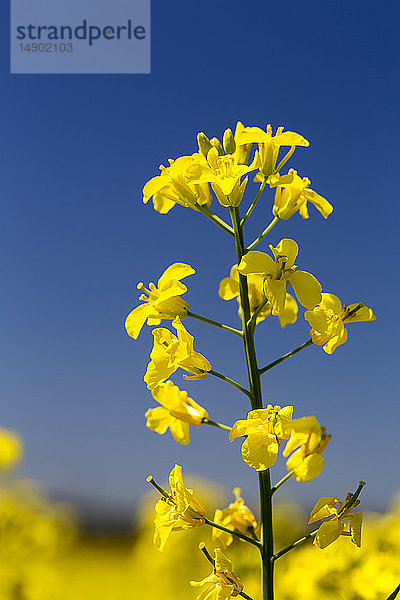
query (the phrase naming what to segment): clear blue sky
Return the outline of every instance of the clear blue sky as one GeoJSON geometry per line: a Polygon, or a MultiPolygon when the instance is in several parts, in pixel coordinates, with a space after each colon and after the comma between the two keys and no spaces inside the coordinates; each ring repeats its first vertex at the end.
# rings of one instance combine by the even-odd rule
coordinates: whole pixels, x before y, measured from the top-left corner
{"type": "MultiPolygon", "coordinates": [[[[142,381],[153,339],[148,328],[135,343],[124,333],[124,316],[137,304],[136,282],[154,280],[173,261],[189,262],[198,272],[188,280],[191,309],[237,326],[236,302],[226,303],[217,297],[218,284],[235,260],[231,240],[194,212],[178,207],[163,217],[141,202],[141,187],[168,158],[194,152],[197,131],[218,136],[238,119],[249,125],[279,124],[304,135],[311,143],[309,149],[298,149],[290,164],[312,180],[312,186],[336,207],[327,222],[314,209],[308,223],[296,216],[275,228],[270,240],[274,244],[282,237],[294,237],[301,247],[298,265],[316,274],[325,288],[349,302],[361,300],[376,310],[377,322],[350,326],[349,342],[330,357],[314,346],[264,377],[265,401],[295,405],[296,416],[315,414],[334,436],[326,453],[326,470],[312,484],[289,483],[287,492],[311,505],[319,495],[341,495],[366,478],[365,505],[384,507],[398,488],[398,312],[399,282],[397,274],[399,203],[398,196],[399,76],[398,7],[396,2],[249,2],[205,0],[201,3],[152,1],[152,75],[10,76],[9,71],[9,10],[1,3],[0,103],[1,235],[0,268],[3,290],[0,301],[1,341],[1,423],[22,432],[27,452],[21,472],[42,482],[50,491],[125,507],[133,505],[145,489],[144,479],[150,472],[162,480],[176,461],[188,472],[200,473],[231,488],[240,484],[248,497],[255,497],[256,476],[240,459],[240,442],[229,445],[220,431],[204,428],[193,431],[189,448],[145,429],[144,412],[155,403],[142,381]]],[[[215,369],[245,382],[241,342],[198,322],[185,322],[196,338],[197,349],[207,355],[215,369]]],[[[246,398],[216,379],[184,384],[180,374],[174,380],[209,410],[211,417],[228,423],[247,414],[246,398]]],[[[276,320],[264,322],[256,336],[261,362],[268,362],[302,343],[308,337],[309,326],[302,320],[281,332],[276,320]]],[[[248,231],[251,239],[270,217],[271,195],[267,195],[248,231]]]]}

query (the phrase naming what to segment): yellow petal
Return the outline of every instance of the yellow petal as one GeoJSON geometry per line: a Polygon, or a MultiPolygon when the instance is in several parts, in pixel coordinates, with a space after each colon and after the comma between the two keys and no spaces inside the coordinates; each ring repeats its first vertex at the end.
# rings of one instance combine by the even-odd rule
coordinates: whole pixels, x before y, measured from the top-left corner
{"type": "Polygon", "coordinates": [[[272,258],[268,254],[258,251],[250,251],[243,257],[238,267],[239,272],[245,275],[256,273],[264,274],[268,274],[272,275],[275,270],[275,264],[272,258]]]}
{"type": "Polygon", "coordinates": [[[337,347],[343,344],[347,341],[347,335],[348,335],[347,331],[345,327],[344,326],[339,335],[336,335],[329,339],[327,343],[323,346],[323,350],[328,354],[332,354],[337,347]]]}
{"type": "MultiPolygon", "coordinates": [[[[376,320],[376,317],[371,309],[365,306],[363,306],[353,314],[349,319],[344,321],[347,323],[366,321],[371,321],[376,320]]],[[[349,312],[358,306],[361,303],[355,303],[347,306],[349,312]]]]}
{"type": "Polygon", "coordinates": [[[143,189],[143,203],[147,203],[150,198],[157,192],[159,191],[168,184],[168,179],[165,175],[160,175],[154,177],[146,183],[143,189]]]}
{"type": "Polygon", "coordinates": [[[147,419],[146,426],[150,429],[160,434],[164,434],[170,425],[175,419],[172,417],[167,409],[161,406],[149,410],[144,414],[147,419]]]}
{"type": "Polygon", "coordinates": [[[343,523],[337,519],[331,519],[331,520],[323,522],[319,528],[318,532],[315,537],[314,542],[319,548],[323,549],[340,537],[340,536],[344,529],[343,523]]]}
{"type": "Polygon", "coordinates": [[[265,293],[268,299],[272,306],[273,310],[275,314],[279,314],[285,308],[286,292],[286,281],[270,279],[266,279],[264,283],[264,287],[265,293]]]}
{"type": "Polygon", "coordinates": [[[153,205],[155,210],[161,214],[167,214],[175,205],[180,198],[173,199],[170,193],[165,191],[171,189],[166,187],[161,191],[154,194],[153,199],[153,205]]]}
{"type": "Polygon", "coordinates": [[[279,135],[275,136],[274,141],[275,144],[280,146],[284,145],[285,146],[298,146],[309,147],[309,141],[299,134],[291,131],[286,131],[279,135]]]}
{"type": "Polygon", "coordinates": [[[342,304],[339,298],[333,294],[329,293],[322,293],[322,298],[320,303],[323,308],[332,310],[335,315],[339,315],[342,310],[342,304]]]}
{"type": "Polygon", "coordinates": [[[290,277],[290,282],[296,294],[298,300],[305,308],[311,309],[321,302],[321,294],[322,286],[312,274],[304,271],[295,271],[290,277]]]}
{"type": "Polygon", "coordinates": [[[303,197],[305,197],[307,201],[311,202],[317,208],[324,218],[326,218],[331,214],[333,210],[333,206],[324,198],[318,194],[314,190],[308,189],[303,190],[303,197]]]}
{"type": "Polygon", "coordinates": [[[218,547],[216,550],[215,548],[215,568],[217,572],[224,572],[224,571],[228,572],[232,572],[232,563],[222,552],[218,547]]]}
{"type": "Polygon", "coordinates": [[[298,254],[298,247],[297,243],[293,240],[288,238],[285,238],[280,241],[276,247],[269,245],[276,259],[279,257],[284,256],[287,258],[285,268],[288,269],[292,267],[298,254]]]}
{"type": "Polygon", "coordinates": [[[162,275],[158,281],[158,288],[162,291],[163,287],[168,286],[170,280],[180,280],[190,275],[195,274],[195,270],[189,265],[184,263],[174,263],[167,268],[162,275]]]}
{"type": "Polygon", "coordinates": [[[131,311],[127,317],[125,323],[125,327],[128,335],[134,339],[138,339],[137,338],[146,320],[153,311],[154,314],[154,310],[150,304],[146,303],[140,305],[131,311]]]}
{"type": "Polygon", "coordinates": [[[229,277],[227,277],[222,280],[219,287],[219,296],[225,300],[231,300],[239,295],[239,284],[237,280],[233,279],[232,275],[229,277]]]}
{"type": "Polygon", "coordinates": [[[231,442],[238,437],[241,437],[247,434],[248,422],[247,420],[239,420],[234,423],[234,424],[229,433],[229,441],[231,442]]]}
{"type": "Polygon", "coordinates": [[[242,458],[248,465],[258,471],[265,470],[273,465],[276,461],[279,447],[277,442],[275,436],[271,435],[267,437],[264,432],[249,434],[242,446],[242,458]]]}
{"type": "Polygon", "coordinates": [[[267,143],[271,141],[271,135],[267,133],[259,127],[244,127],[235,137],[235,141],[237,145],[249,144],[250,143],[267,143]]]}
{"type": "Polygon", "coordinates": [[[288,324],[293,324],[297,319],[298,310],[298,306],[296,301],[290,294],[286,293],[286,298],[284,308],[280,310],[278,314],[281,327],[284,328],[288,324]]]}
{"type": "Polygon", "coordinates": [[[354,544],[356,544],[359,548],[361,545],[361,531],[364,513],[362,512],[360,513],[354,513],[351,515],[350,526],[350,531],[352,536],[352,540],[354,544]]]}
{"type": "Polygon", "coordinates": [[[312,452],[320,442],[321,438],[321,426],[315,416],[309,416],[292,420],[291,429],[291,436],[283,452],[283,456],[287,456],[296,448],[308,440],[308,447],[312,452]]]}
{"type": "Polygon", "coordinates": [[[276,422],[274,426],[274,432],[277,436],[277,437],[281,439],[285,439],[289,438],[291,429],[293,409],[293,406],[282,407],[277,416],[276,422]]]}
{"type": "Polygon", "coordinates": [[[189,423],[183,421],[179,419],[174,419],[169,425],[171,433],[176,441],[181,444],[185,445],[189,444],[190,438],[189,423]]]}
{"type": "Polygon", "coordinates": [[[316,306],[313,310],[307,310],[304,314],[304,318],[308,321],[311,327],[319,333],[323,333],[327,332],[331,321],[329,314],[326,310],[320,306],[316,306]]]}
{"type": "Polygon", "coordinates": [[[312,523],[338,513],[334,507],[336,503],[341,503],[340,499],[333,497],[321,497],[317,502],[310,514],[310,518],[308,524],[312,523]]]}
{"type": "Polygon", "coordinates": [[[306,482],[310,481],[321,474],[324,464],[324,457],[317,453],[313,453],[303,459],[298,460],[301,453],[301,448],[292,454],[292,455],[288,460],[286,464],[288,471],[295,470],[295,480],[302,482],[306,482]]]}
{"type": "Polygon", "coordinates": [[[153,540],[153,542],[157,550],[161,552],[163,551],[167,540],[175,525],[178,515],[174,520],[173,515],[174,510],[171,510],[171,506],[162,500],[159,500],[156,505],[155,509],[156,513],[155,522],[155,530],[153,540]]]}

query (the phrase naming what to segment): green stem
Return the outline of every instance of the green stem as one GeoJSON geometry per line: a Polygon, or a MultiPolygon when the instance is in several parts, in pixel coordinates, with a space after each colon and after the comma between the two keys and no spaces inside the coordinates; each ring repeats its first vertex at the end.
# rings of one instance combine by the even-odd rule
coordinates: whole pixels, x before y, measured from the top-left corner
{"type": "Polygon", "coordinates": [[[265,188],[267,182],[267,178],[265,176],[264,179],[261,184],[259,189],[251,205],[243,218],[240,223],[240,225],[242,228],[252,213],[258,202],[265,188]]]}
{"type": "Polygon", "coordinates": [[[201,204],[196,203],[194,207],[198,210],[226,233],[233,237],[234,237],[234,233],[232,228],[224,221],[212,212],[208,207],[200,205],[201,204]]]}
{"type": "Polygon", "coordinates": [[[293,350],[272,362],[267,365],[258,371],[260,375],[264,373],[272,368],[277,365],[298,353],[299,352],[303,349],[307,348],[308,346],[312,345],[313,342],[311,338],[297,348],[293,350]]]}
{"type": "Polygon", "coordinates": [[[204,518],[205,523],[210,526],[225,532],[231,535],[233,535],[256,546],[260,551],[262,546],[260,542],[252,538],[242,534],[238,531],[229,529],[210,520],[206,518],[204,518]]]}
{"type": "MultiPolygon", "coordinates": [[[[261,547],[262,569],[262,600],[274,600],[273,567],[273,551],[272,508],[272,500],[270,476],[269,468],[268,470],[259,473],[261,516],[261,547]]],[[[250,390],[252,394],[252,409],[262,409],[262,391],[254,341],[254,328],[247,325],[251,317],[248,292],[247,277],[239,273],[239,287],[243,329],[243,339],[250,390]]],[[[235,207],[230,209],[232,223],[235,234],[235,241],[238,265],[246,252],[243,235],[243,229],[240,223],[239,209],[235,207]]]]}
{"type": "Polygon", "coordinates": [[[257,308],[250,319],[247,324],[249,328],[251,328],[255,326],[257,317],[261,311],[268,302],[268,298],[265,298],[263,301],[257,308]]]}
{"type": "Polygon", "coordinates": [[[291,550],[311,539],[317,534],[318,530],[318,529],[301,538],[295,542],[274,555],[271,560],[274,562],[279,558],[291,550]]]}
{"type": "Polygon", "coordinates": [[[279,217],[275,217],[264,231],[248,246],[247,251],[252,250],[272,229],[278,222],[279,221],[279,217]]]}
{"type": "Polygon", "coordinates": [[[226,325],[213,320],[202,316],[192,312],[193,311],[188,311],[187,316],[198,320],[203,322],[214,326],[229,332],[237,335],[241,337],[243,337],[243,333],[241,331],[226,325]]]}
{"type": "Polygon", "coordinates": [[[214,421],[210,419],[204,418],[202,420],[203,425],[204,424],[205,424],[216,427],[223,430],[230,431],[231,431],[232,428],[228,426],[214,421]]]}
{"type": "Polygon", "coordinates": [[[245,388],[235,381],[224,375],[214,370],[209,370],[208,373],[230,384],[236,388],[246,395],[247,395],[251,400],[253,396],[251,392],[245,388]]]}
{"type": "Polygon", "coordinates": [[[285,476],[280,480],[272,487],[271,492],[272,495],[287,481],[294,475],[294,470],[292,470],[288,472],[286,476],[285,476]]]}

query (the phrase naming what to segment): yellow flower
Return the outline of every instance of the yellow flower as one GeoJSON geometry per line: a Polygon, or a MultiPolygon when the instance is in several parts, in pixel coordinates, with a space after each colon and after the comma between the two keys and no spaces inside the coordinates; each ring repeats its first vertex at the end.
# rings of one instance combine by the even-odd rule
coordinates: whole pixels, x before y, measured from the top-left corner
{"type": "Polygon", "coordinates": [[[322,346],[326,353],[331,354],[340,345],[346,342],[347,338],[347,330],[344,325],[351,322],[372,321],[376,319],[376,317],[371,309],[365,306],[360,302],[349,305],[343,305],[337,296],[329,293],[323,293],[320,303],[312,310],[305,311],[304,317],[308,321],[312,328],[310,334],[314,344],[322,346]]]}
{"type": "Polygon", "coordinates": [[[318,476],[322,471],[324,464],[324,459],[322,454],[332,436],[326,434],[326,429],[322,428],[315,416],[310,416],[297,419],[293,419],[291,427],[291,434],[284,451],[283,456],[291,455],[286,464],[288,471],[294,471],[294,476],[297,481],[307,482],[318,476]]]}
{"type": "Polygon", "coordinates": [[[0,470],[6,470],[12,467],[21,460],[23,452],[23,445],[20,436],[14,432],[0,427],[0,470]]]}
{"type": "Polygon", "coordinates": [[[198,179],[194,179],[192,183],[201,184],[210,183],[213,190],[220,204],[224,206],[238,206],[242,200],[247,183],[247,178],[241,181],[242,176],[257,168],[258,161],[257,153],[251,165],[247,165],[248,160],[251,149],[251,144],[237,145],[236,141],[244,128],[242,123],[238,122],[236,127],[235,136],[229,128],[224,132],[223,146],[216,137],[210,141],[204,133],[198,134],[198,140],[200,153],[205,160],[200,162],[201,174],[198,179]]]}
{"type": "Polygon", "coordinates": [[[334,209],[328,201],[313,190],[309,188],[310,180],[305,177],[302,179],[297,175],[297,171],[290,169],[288,174],[281,177],[278,175],[272,175],[268,178],[268,182],[271,188],[276,188],[273,210],[273,214],[281,219],[286,220],[290,218],[295,212],[299,211],[300,215],[305,219],[309,218],[307,206],[307,201],[311,202],[326,219],[334,209]]]}
{"type": "Polygon", "coordinates": [[[138,283],[137,288],[146,292],[139,297],[144,303],[133,309],[126,319],[125,324],[126,329],[129,336],[136,340],[146,320],[149,325],[156,325],[160,323],[162,319],[174,319],[177,315],[182,319],[186,318],[189,308],[189,304],[179,296],[187,291],[186,286],[180,282],[180,280],[196,272],[190,265],[182,263],[174,263],[167,268],[158,280],[157,288],[153,282],[149,283],[149,289],[145,288],[143,283],[138,283]]]}
{"type": "Polygon", "coordinates": [[[212,146],[207,155],[207,165],[203,165],[203,171],[199,179],[193,183],[202,184],[209,182],[220,204],[224,206],[238,206],[242,200],[247,182],[247,178],[241,181],[241,177],[256,168],[255,161],[249,166],[237,163],[234,154],[219,155],[217,149],[212,146]]]}
{"type": "Polygon", "coordinates": [[[203,205],[209,206],[212,200],[208,185],[198,184],[193,183],[193,180],[198,179],[202,170],[203,157],[196,153],[191,156],[182,156],[175,160],[169,159],[170,167],[165,167],[160,164],[161,175],[154,177],[146,183],[143,189],[143,202],[147,203],[152,196],[153,198],[153,204],[156,211],[162,214],[166,214],[176,203],[186,207],[190,207],[198,210],[195,206],[196,203],[203,205]]]}
{"type": "Polygon", "coordinates": [[[243,257],[238,267],[239,272],[245,275],[258,274],[264,274],[264,291],[277,315],[285,308],[287,287],[291,284],[301,305],[310,309],[315,307],[321,300],[321,285],[313,275],[304,271],[297,271],[294,262],[298,253],[298,245],[294,240],[285,238],[280,241],[277,247],[269,246],[274,255],[274,260],[266,253],[255,251],[250,251],[243,257]]]}
{"type": "MultiPolygon", "coordinates": [[[[156,513],[155,520],[155,531],[153,541],[156,547],[159,551],[163,551],[166,542],[169,536],[172,531],[178,531],[204,525],[204,521],[205,511],[195,499],[193,495],[193,490],[185,488],[181,466],[175,465],[170,474],[169,480],[171,491],[158,501],[155,508],[156,513]]],[[[147,481],[152,482],[151,475],[147,481]]]]}
{"type": "Polygon", "coordinates": [[[276,462],[281,439],[289,439],[291,427],[293,407],[289,406],[282,408],[279,406],[273,406],[269,404],[266,409],[257,409],[249,412],[246,420],[240,420],[235,422],[229,435],[229,440],[232,441],[238,437],[247,436],[242,446],[242,458],[248,465],[258,471],[262,471],[267,469],[276,462]]]}
{"type": "Polygon", "coordinates": [[[321,520],[323,521],[318,530],[313,543],[322,549],[326,547],[341,536],[347,536],[351,537],[352,542],[359,547],[361,546],[361,530],[364,513],[352,513],[353,509],[360,503],[357,497],[365,483],[361,481],[355,494],[348,493],[344,503],[336,497],[323,497],[319,499],[310,515],[309,524],[321,520]]]}
{"type": "MultiPolygon", "coordinates": [[[[242,497],[240,496],[241,492],[241,488],[235,488],[233,491],[235,498],[235,502],[230,504],[228,508],[222,510],[218,509],[215,511],[214,522],[231,530],[235,530],[247,536],[257,529],[257,522],[251,510],[246,506],[242,497]]],[[[227,548],[233,543],[233,535],[227,533],[214,527],[212,530],[212,539],[215,544],[220,544],[223,548],[227,548]]]]}
{"type": "Polygon", "coordinates": [[[211,575],[199,582],[189,581],[193,587],[199,587],[203,588],[202,592],[196,597],[196,600],[224,600],[228,598],[237,596],[243,589],[243,585],[239,578],[232,572],[232,564],[230,560],[226,558],[220,549],[216,548],[214,551],[215,561],[215,566],[211,575]]]}
{"type": "MultiPolygon", "coordinates": [[[[230,300],[237,297],[239,308],[238,312],[240,317],[242,313],[240,300],[238,268],[235,264],[231,269],[229,277],[223,279],[220,284],[219,291],[219,296],[225,300],[230,300]]],[[[264,276],[260,274],[247,275],[248,292],[251,317],[259,305],[265,300],[264,287],[264,276]]],[[[296,321],[298,309],[296,301],[290,294],[286,293],[285,308],[278,314],[280,322],[282,328],[296,321]]],[[[258,314],[256,320],[257,324],[262,321],[271,313],[271,305],[268,301],[258,314]]],[[[272,311],[275,316],[276,312],[272,311]]]]}
{"type": "Polygon", "coordinates": [[[237,145],[258,143],[259,161],[258,165],[263,176],[268,177],[278,171],[287,162],[297,146],[309,146],[309,142],[299,134],[289,131],[283,132],[284,127],[278,127],[275,136],[272,133],[272,129],[271,125],[267,125],[266,132],[258,127],[244,127],[237,137],[236,142],[237,145]],[[279,153],[281,146],[290,146],[290,149],[276,168],[279,153]]]}
{"type": "Polygon", "coordinates": [[[198,426],[202,425],[202,419],[208,419],[208,414],[206,410],[189,397],[187,391],[182,391],[169,380],[152,390],[152,396],[162,405],[158,407],[150,409],[146,412],[147,423],[146,424],[148,428],[162,435],[169,428],[175,440],[182,444],[188,444],[190,440],[189,427],[190,424],[198,426]]]}
{"type": "Polygon", "coordinates": [[[177,337],[165,328],[157,328],[152,331],[154,338],[154,344],[153,349],[150,355],[151,361],[148,366],[144,378],[149,390],[153,390],[167,379],[179,368],[193,374],[191,377],[184,375],[184,379],[203,379],[211,368],[211,365],[205,357],[193,349],[193,345],[194,337],[190,335],[182,324],[179,317],[176,317],[172,324],[177,329],[177,337]]]}

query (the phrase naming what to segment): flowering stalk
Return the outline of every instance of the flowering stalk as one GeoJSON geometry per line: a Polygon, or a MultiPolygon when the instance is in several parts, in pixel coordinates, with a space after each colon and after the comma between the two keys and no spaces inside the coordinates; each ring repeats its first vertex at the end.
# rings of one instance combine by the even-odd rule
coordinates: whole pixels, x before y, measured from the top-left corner
{"type": "Polygon", "coordinates": [[[203,316],[197,314],[192,312],[193,311],[188,310],[187,312],[187,316],[190,317],[194,318],[198,320],[214,326],[242,337],[242,332],[236,329],[203,316]]]}
{"type": "Polygon", "coordinates": [[[264,178],[254,200],[243,218],[240,223],[241,227],[243,227],[243,226],[248,219],[252,213],[258,202],[265,188],[267,182],[267,178],[265,176],[264,178]]]}
{"type": "Polygon", "coordinates": [[[242,534],[239,532],[235,530],[229,529],[217,523],[206,518],[204,519],[205,523],[205,524],[210,525],[210,526],[235,536],[256,546],[256,547],[260,549],[261,545],[261,544],[258,540],[254,539],[242,534]]]}
{"type": "MultiPolygon", "coordinates": [[[[274,600],[273,565],[272,559],[274,552],[272,522],[272,495],[270,471],[268,469],[259,472],[260,501],[261,513],[261,534],[262,584],[262,600],[274,600]]],[[[250,390],[252,394],[251,403],[253,409],[262,409],[262,395],[260,377],[254,341],[254,328],[248,325],[251,318],[247,282],[247,278],[239,272],[239,286],[242,311],[243,339],[250,390]]],[[[240,222],[240,216],[238,207],[231,207],[230,211],[235,237],[235,241],[238,266],[246,252],[243,235],[243,228],[240,222]]]]}
{"type": "Polygon", "coordinates": [[[307,541],[313,539],[317,533],[318,529],[304,536],[295,542],[283,549],[277,553],[272,557],[272,561],[274,562],[279,558],[291,550],[301,545],[307,541]]]}
{"type": "Polygon", "coordinates": [[[264,239],[264,238],[272,229],[278,222],[279,221],[279,217],[275,217],[263,232],[248,246],[247,250],[252,250],[258,243],[264,239]]]}
{"type": "Polygon", "coordinates": [[[290,358],[303,349],[308,348],[306,347],[311,346],[313,342],[311,338],[304,343],[300,346],[279,358],[259,370],[259,374],[261,375],[275,366],[276,366],[287,359],[290,358]]]}

